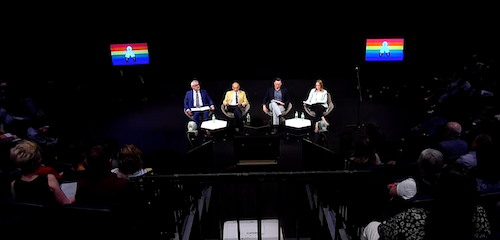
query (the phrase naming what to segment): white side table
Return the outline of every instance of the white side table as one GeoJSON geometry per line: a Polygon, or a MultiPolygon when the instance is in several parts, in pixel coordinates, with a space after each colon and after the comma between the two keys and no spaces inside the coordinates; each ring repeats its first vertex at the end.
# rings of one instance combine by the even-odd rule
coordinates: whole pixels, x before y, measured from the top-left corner
{"type": "Polygon", "coordinates": [[[227,121],[218,119],[215,119],[215,121],[211,120],[205,121],[202,122],[200,128],[202,129],[209,130],[213,131],[223,129],[227,127],[228,123],[227,121]]]}
{"type": "Polygon", "coordinates": [[[222,142],[226,140],[225,134],[226,135],[223,130],[227,128],[228,124],[228,121],[217,119],[216,118],[214,122],[213,120],[203,121],[201,124],[200,129],[206,130],[210,130],[212,133],[209,135],[205,135],[206,137],[210,137],[215,143],[216,138],[218,139],[222,139],[222,142]]]}
{"type": "Polygon", "coordinates": [[[311,120],[307,119],[303,119],[299,118],[298,119],[292,118],[293,119],[289,119],[285,120],[285,126],[288,127],[296,128],[297,129],[301,129],[306,128],[311,126],[311,120]]]}
{"type": "Polygon", "coordinates": [[[285,120],[285,126],[293,131],[287,131],[286,136],[287,134],[287,139],[289,139],[289,136],[304,137],[308,137],[309,133],[306,131],[310,129],[312,123],[310,119],[292,118],[293,119],[289,119],[285,120]]]}

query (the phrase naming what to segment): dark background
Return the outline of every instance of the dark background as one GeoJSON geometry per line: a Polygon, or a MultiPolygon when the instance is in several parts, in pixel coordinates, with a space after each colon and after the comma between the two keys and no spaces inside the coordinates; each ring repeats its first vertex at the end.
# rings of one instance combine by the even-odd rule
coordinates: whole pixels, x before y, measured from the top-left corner
{"type": "MultiPolygon", "coordinates": [[[[389,86],[402,90],[402,85],[412,85],[418,89],[446,66],[462,67],[473,54],[478,54],[484,63],[498,54],[496,30],[492,6],[481,5],[443,6],[439,9],[435,6],[409,5],[365,6],[361,3],[316,5],[294,4],[221,4],[207,3],[203,5],[187,2],[155,5],[139,3],[129,6],[36,6],[8,8],[13,14],[2,17],[2,78],[23,90],[27,96],[36,97],[37,101],[52,118],[65,134],[80,130],[83,134],[97,132],[117,138],[120,144],[135,143],[145,150],[165,147],[185,151],[185,130],[187,119],[181,112],[182,100],[192,78],[197,78],[218,105],[232,81],[239,80],[243,89],[249,91],[250,101],[257,107],[252,107],[251,116],[265,118],[259,106],[263,89],[271,86],[273,78],[280,77],[295,94],[294,102],[300,102],[317,78],[324,79],[326,88],[333,94],[337,107],[331,118],[331,139],[336,139],[344,130],[344,124],[356,123],[357,113],[356,66],[360,66],[360,81],[363,90],[389,86]],[[364,62],[365,38],[400,37],[405,38],[405,57],[403,62],[364,62]],[[151,65],[143,66],[111,67],[109,43],[148,42],[151,65]],[[119,95],[126,95],[121,89],[127,84],[116,80],[120,69],[131,75],[142,75],[147,83],[149,101],[141,106],[140,102],[118,104],[119,95]]],[[[391,98],[384,102],[374,97],[373,102],[365,102],[361,107],[361,122],[378,122],[390,141],[400,139],[402,129],[407,129],[423,120],[414,118],[412,114],[419,116],[418,109],[420,96],[413,98],[408,95],[409,100],[403,101],[391,98]]]]}
{"type": "Polygon", "coordinates": [[[4,45],[2,63],[6,74],[11,78],[21,77],[25,80],[37,82],[42,78],[53,78],[66,81],[85,81],[113,73],[109,53],[109,43],[138,42],[148,42],[151,65],[133,68],[144,74],[155,77],[151,80],[184,84],[194,77],[206,80],[245,79],[268,79],[278,76],[284,79],[352,77],[354,67],[359,64],[367,81],[372,77],[376,80],[381,72],[393,76],[426,76],[444,63],[462,62],[473,53],[480,53],[486,58],[497,55],[496,39],[493,17],[489,13],[490,6],[455,6],[438,9],[433,6],[408,6],[388,5],[386,12],[380,7],[370,6],[362,7],[360,2],[349,5],[262,5],[242,4],[229,6],[210,4],[203,5],[187,3],[185,7],[180,4],[155,5],[137,4],[130,6],[77,6],[43,11],[32,6],[30,10],[11,17],[5,17],[3,35],[4,45]],[[377,63],[364,63],[364,40],[369,37],[405,37],[405,62],[377,63]]]}

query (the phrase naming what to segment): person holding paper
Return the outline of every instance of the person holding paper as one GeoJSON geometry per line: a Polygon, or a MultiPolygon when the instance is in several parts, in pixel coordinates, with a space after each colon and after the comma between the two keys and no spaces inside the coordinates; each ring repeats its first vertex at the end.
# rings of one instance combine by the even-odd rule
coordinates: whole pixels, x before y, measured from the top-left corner
{"type": "Polygon", "coordinates": [[[327,91],[323,87],[323,81],[319,79],[319,80],[316,81],[315,88],[311,89],[309,93],[309,95],[306,101],[304,101],[304,106],[308,107],[311,111],[315,112],[315,116],[313,120],[315,123],[315,132],[319,132],[318,122],[320,121],[324,121],[328,127],[329,124],[323,114],[328,107],[327,100],[328,95],[327,91]]]}
{"type": "Polygon", "coordinates": [[[284,119],[281,113],[287,108],[290,101],[289,98],[289,94],[287,89],[282,87],[282,79],[276,78],[274,81],[274,86],[268,89],[264,97],[263,102],[263,111],[266,113],[271,110],[272,114],[272,119],[274,128],[273,129],[273,134],[277,133],[277,127],[281,120],[283,123],[284,119]]]}
{"type": "Polygon", "coordinates": [[[197,80],[193,80],[190,85],[191,85],[192,90],[187,91],[185,96],[184,103],[184,108],[188,115],[193,115],[195,124],[196,123],[199,129],[200,126],[199,117],[202,112],[203,116],[203,120],[205,121],[209,120],[209,113],[208,109],[204,110],[198,109],[209,105],[209,109],[213,111],[215,108],[212,100],[205,89],[201,89],[200,84],[197,80]]]}
{"type": "Polygon", "coordinates": [[[244,91],[240,90],[240,86],[238,82],[234,82],[232,85],[232,91],[230,91],[226,92],[225,97],[223,101],[223,104],[228,112],[233,112],[234,114],[234,120],[235,128],[236,132],[239,132],[239,128],[243,128],[243,116],[242,114],[243,110],[242,110],[247,104],[248,106],[248,100],[244,91]]]}

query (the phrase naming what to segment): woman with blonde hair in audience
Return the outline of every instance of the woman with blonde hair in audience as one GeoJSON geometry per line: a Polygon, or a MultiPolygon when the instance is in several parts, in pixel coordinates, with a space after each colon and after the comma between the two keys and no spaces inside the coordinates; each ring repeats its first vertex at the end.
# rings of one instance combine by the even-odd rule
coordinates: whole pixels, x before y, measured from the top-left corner
{"type": "Polygon", "coordinates": [[[143,153],[133,144],[129,144],[122,147],[118,153],[117,157],[118,161],[118,168],[112,169],[112,172],[116,174],[119,177],[128,179],[143,176],[147,174],[151,174],[153,169],[151,168],[143,168],[143,162],[142,157],[143,153]]]}
{"type": "Polygon", "coordinates": [[[16,199],[26,201],[34,201],[49,205],[63,205],[73,203],[75,199],[73,198],[68,199],[60,187],[57,179],[53,174],[39,175],[37,172],[41,166],[42,159],[39,146],[34,141],[24,140],[20,142],[10,150],[10,157],[21,171],[22,175],[20,179],[11,182],[11,189],[13,198],[16,199]]]}

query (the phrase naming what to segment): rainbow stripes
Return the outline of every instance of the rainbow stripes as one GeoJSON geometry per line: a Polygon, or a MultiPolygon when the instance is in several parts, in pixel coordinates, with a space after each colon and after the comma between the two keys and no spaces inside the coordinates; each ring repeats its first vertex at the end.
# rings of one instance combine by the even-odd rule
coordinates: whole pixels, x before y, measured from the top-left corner
{"type": "Polygon", "coordinates": [[[126,44],[110,44],[111,58],[112,62],[114,66],[123,65],[132,65],[149,64],[149,56],[147,43],[130,43],[126,44]]]}
{"type": "Polygon", "coordinates": [[[381,39],[366,39],[366,50],[365,61],[402,61],[404,57],[404,38],[383,38],[381,39]]]}

